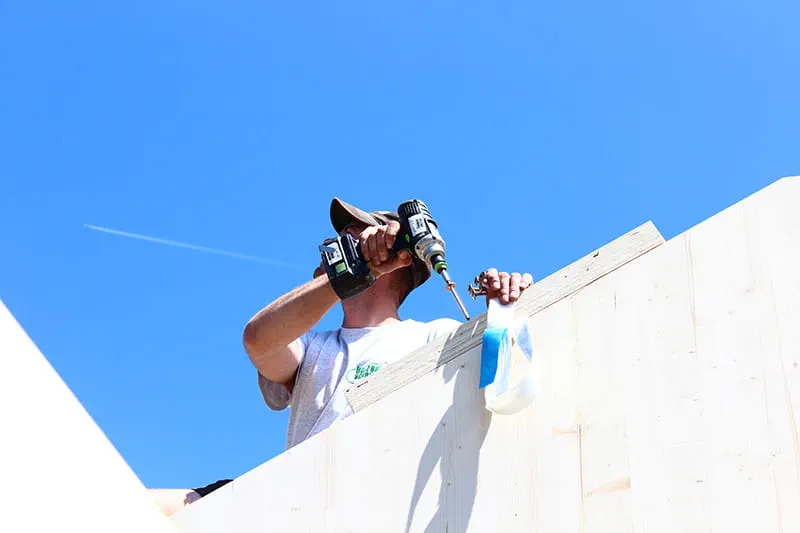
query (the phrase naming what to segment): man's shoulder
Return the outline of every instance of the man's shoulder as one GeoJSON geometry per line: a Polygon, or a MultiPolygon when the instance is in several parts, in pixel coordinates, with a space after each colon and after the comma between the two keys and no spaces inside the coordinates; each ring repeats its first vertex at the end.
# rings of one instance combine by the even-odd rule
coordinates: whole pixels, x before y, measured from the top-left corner
{"type": "Polygon", "coordinates": [[[302,335],[300,339],[306,349],[313,344],[326,343],[329,339],[338,337],[342,328],[336,328],[338,329],[315,330],[311,330],[302,335]]]}
{"type": "MultiPolygon", "coordinates": [[[[370,332],[360,332],[376,335],[392,337],[396,335],[406,335],[411,334],[424,336],[430,341],[442,335],[446,335],[461,326],[463,322],[450,318],[440,318],[427,321],[422,321],[414,319],[404,319],[398,324],[376,327],[370,332]]],[[[345,329],[342,328],[323,330],[312,330],[303,336],[304,345],[325,343],[331,339],[341,340],[340,336],[345,329]]],[[[358,332],[354,333],[355,330],[347,330],[351,334],[361,335],[358,332]]],[[[346,335],[344,341],[350,338],[346,335]]]]}
{"type": "Polygon", "coordinates": [[[406,321],[410,323],[415,327],[424,332],[427,336],[428,341],[431,341],[439,337],[447,334],[455,330],[462,325],[462,322],[451,318],[440,318],[427,321],[419,321],[411,319],[406,321]]]}

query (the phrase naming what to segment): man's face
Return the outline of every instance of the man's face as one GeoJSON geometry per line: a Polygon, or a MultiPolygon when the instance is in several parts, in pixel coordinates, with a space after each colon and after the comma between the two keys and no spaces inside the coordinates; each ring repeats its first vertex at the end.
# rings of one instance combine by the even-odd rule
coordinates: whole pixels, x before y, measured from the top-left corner
{"type": "Polygon", "coordinates": [[[343,228],[340,234],[341,235],[349,234],[355,238],[358,239],[360,235],[368,226],[362,222],[355,221],[357,222],[352,222],[343,228]]]}
{"type": "MultiPolygon", "coordinates": [[[[352,236],[358,241],[360,235],[362,231],[368,227],[367,225],[361,222],[352,222],[344,227],[340,233],[340,235],[350,234],[352,236]]],[[[317,277],[325,274],[323,266],[322,261],[320,261],[320,265],[314,270],[313,277],[317,277]]]]}
{"type": "MultiPolygon", "coordinates": [[[[408,267],[403,267],[381,277],[376,284],[349,299],[347,304],[354,306],[369,304],[371,298],[373,298],[376,291],[382,292],[388,290],[392,291],[401,290],[407,292],[403,286],[399,289],[396,280],[408,278],[408,267]]],[[[362,232],[370,226],[360,221],[353,221],[343,228],[340,234],[341,236],[348,234],[358,240],[362,232]]],[[[320,265],[319,272],[324,273],[320,265]]]]}

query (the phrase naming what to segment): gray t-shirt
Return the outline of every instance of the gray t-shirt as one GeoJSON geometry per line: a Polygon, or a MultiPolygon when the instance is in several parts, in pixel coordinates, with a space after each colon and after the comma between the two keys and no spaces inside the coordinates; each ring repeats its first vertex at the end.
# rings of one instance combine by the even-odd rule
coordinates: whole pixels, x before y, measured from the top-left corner
{"type": "Polygon", "coordinates": [[[304,354],[297,374],[294,388],[291,395],[283,385],[270,381],[258,374],[259,387],[266,403],[272,410],[281,410],[291,406],[286,443],[288,449],[331,426],[336,421],[353,414],[344,394],[348,384],[354,384],[438,337],[452,331],[461,325],[457,320],[444,318],[425,323],[409,319],[386,326],[363,328],[343,328],[321,332],[310,332],[300,337],[304,354]]]}

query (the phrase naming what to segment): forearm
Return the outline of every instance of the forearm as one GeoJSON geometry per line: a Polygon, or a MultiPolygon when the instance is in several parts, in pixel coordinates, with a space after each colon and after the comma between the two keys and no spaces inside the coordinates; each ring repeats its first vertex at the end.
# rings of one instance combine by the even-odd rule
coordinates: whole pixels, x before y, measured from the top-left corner
{"type": "Polygon", "coordinates": [[[326,276],[319,276],[281,296],[258,312],[246,325],[244,333],[244,345],[251,357],[270,352],[271,350],[285,348],[292,342],[315,326],[322,318],[339,300],[326,276]]]}
{"type": "Polygon", "coordinates": [[[169,516],[182,509],[195,501],[199,500],[202,496],[190,489],[149,489],[148,492],[158,507],[162,514],[169,516]]]}

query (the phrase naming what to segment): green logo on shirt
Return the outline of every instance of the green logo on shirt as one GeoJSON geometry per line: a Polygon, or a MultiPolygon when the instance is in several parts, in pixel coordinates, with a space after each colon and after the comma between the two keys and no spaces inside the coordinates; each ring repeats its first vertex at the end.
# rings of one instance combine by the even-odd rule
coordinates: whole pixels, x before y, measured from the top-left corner
{"type": "Polygon", "coordinates": [[[371,362],[366,362],[348,371],[345,378],[352,384],[353,384],[371,375],[384,366],[386,363],[378,362],[379,363],[371,362]]]}

